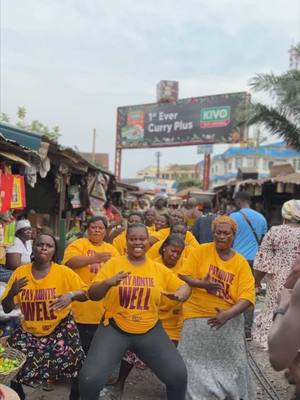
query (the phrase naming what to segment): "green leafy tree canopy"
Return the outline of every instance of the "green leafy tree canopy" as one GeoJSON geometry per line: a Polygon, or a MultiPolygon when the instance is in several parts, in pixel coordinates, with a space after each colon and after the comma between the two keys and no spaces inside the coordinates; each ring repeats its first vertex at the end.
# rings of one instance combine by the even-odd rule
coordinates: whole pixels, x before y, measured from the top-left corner
{"type": "MultiPolygon", "coordinates": [[[[280,75],[276,75],[272,72],[268,74],[256,74],[250,81],[250,87],[256,92],[266,92],[273,100],[273,105],[267,105],[259,102],[251,104],[243,110],[241,110],[241,121],[249,126],[255,124],[260,124],[269,130],[271,134],[278,135],[297,150],[300,150],[300,70],[296,69],[292,69],[280,75]]],[[[300,43],[296,47],[300,55],[300,43]]]]}
{"type": "MultiPolygon", "coordinates": [[[[19,106],[17,112],[17,116],[18,120],[17,120],[16,124],[19,128],[34,132],[48,137],[52,140],[57,141],[61,135],[60,128],[56,126],[49,128],[41,122],[37,120],[34,120],[29,123],[26,121],[27,111],[25,107],[19,106]]],[[[8,123],[11,121],[8,115],[4,113],[0,113],[0,121],[8,123]]]]}
{"type": "Polygon", "coordinates": [[[177,186],[176,188],[177,192],[189,187],[198,187],[199,189],[202,188],[202,181],[201,181],[197,179],[187,178],[182,178],[177,180],[177,186]]]}

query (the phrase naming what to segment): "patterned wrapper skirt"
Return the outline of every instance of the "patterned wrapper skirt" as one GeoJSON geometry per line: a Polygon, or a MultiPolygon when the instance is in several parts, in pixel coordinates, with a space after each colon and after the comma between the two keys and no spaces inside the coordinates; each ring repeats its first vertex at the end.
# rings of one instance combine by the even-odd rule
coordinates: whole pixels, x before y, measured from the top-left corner
{"type": "Polygon", "coordinates": [[[196,318],[185,321],[182,333],[182,339],[179,344],[179,350],[186,364],[188,372],[188,383],[187,400],[255,400],[256,396],[256,392],[254,382],[247,358],[246,349],[246,345],[244,337],[244,319],[242,314],[230,320],[225,325],[218,330],[211,329],[207,322],[209,318],[196,318]]]}
{"type": "Polygon", "coordinates": [[[62,378],[69,378],[77,376],[84,359],[84,353],[81,346],[78,330],[72,316],[70,314],[62,321],[49,336],[37,337],[25,331],[20,327],[16,329],[8,340],[10,346],[23,352],[26,356],[26,362],[18,374],[15,380],[22,384],[30,385],[41,384],[48,380],[52,380],[56,381],[62,378]]]}

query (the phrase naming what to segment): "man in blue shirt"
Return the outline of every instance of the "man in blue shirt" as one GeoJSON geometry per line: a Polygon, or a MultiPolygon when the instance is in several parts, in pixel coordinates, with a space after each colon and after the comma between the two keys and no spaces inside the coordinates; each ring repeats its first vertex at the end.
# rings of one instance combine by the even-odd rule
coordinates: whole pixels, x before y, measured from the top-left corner
{"type": "MultiPolygon", "coordinates": [[[[263,236],[267,233],[267,223],[265,217],[258,212],[250,208],[251,198],[249,193],[240,191],[236,193],[234,200],[239,210],[240,211],[234,212],[229,216],[236,221],[238,226],[233,245],[234,249],[245,257],[252,269],[254,260],[263,236]]],[[[253,321],[254,310],[253,307],[249,307],[244,313],[245,319],[245,334],[247,339],[251,339],[251,332],[253,321]]]]}

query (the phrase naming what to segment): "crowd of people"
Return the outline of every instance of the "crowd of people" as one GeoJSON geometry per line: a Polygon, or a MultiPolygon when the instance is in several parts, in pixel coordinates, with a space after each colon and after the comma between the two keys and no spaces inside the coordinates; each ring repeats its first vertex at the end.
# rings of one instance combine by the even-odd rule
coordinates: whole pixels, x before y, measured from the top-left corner
{"type": "Polygon", "coordinates": [[[121,399],[127,378],[133,368],[150,368],[166,387],[168,400],[253,400],[256,396],[255,384],[247,361],[246,341],[254,339],[261,348],[270,352],[270,360],[276,370],[287,369],[287,378],[296,384],[296,398],[300,398],[300,375],[298,350],[300,346],[300,326],[298,321],[300,290],[298,279],[300,275],[300,201],[290,200],[282,206],[283,224],[269,229],[265,217],[251,208],[251,198],[247,192],[238,192],[235,196],[235,211],[228,215],[221,215],[208,204],[199,209],[194,199],[190,199],[182,209],[169,209],[165,196],[158,196],[148,209],[131,212],[124,225],[120,212],[108,203],[104,216],[95,216],[89,219],[83,236],[69,242],[59,263],[57,241],[47,229],[33,236],[30,222],[24,219],[17,221],[15,243],[7,250],[6,263],[0,267],[0,280],[7,282],[1,301],[5,314],[19,306],[22,314],[19,325],[8,338],[8,345],[25,353],[26,361],[11,385],[22,400],[27,398],[22,385],[42,385],[45,390],[51,390],[56,381],[66,379],[70,381],[69,400],[96,400],[105,386],[121,399]],[[263,310],[253,322],[256,290],[261,292],[262,281],[267,286],[263,310]],[[119,366],[117,379],[112,376],[119,366]]]}

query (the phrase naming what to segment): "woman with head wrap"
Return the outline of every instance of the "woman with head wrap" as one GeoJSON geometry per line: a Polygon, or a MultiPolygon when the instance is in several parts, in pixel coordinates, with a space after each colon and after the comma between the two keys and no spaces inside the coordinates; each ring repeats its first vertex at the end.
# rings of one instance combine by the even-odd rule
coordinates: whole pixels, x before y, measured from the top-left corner
{"type": "Polygon", "coordinates": [[[6,249],[6,265],[0,268],[0,280],[7,283],[14,270],[15,270],[20,266],[28,263],[31,261],[32,245],[31,241],[32,239],[32,230],[31,225],[29,220],[23,220],[16,221],[16,229],[15,233],[14,244],[6,249]]]}
{"type": "Polygon", "coordinates": [[[267,341],[270,328],[272,324],[273,313],[277,307],[278,296],[282,289],[284,284],[294,265],[297,255],[300,249],[300,200],[291,200],[284,203],[282,207],[282,212],[283,224],[281,225],[272,227],[264,237],[254,262],[254,273],[257,287],[260,287],[263,277],[267,284],[266,296],[263,311],[256,317],[253,339],[260,345],[267,350],[267,341]]]}
{"type": "Polygon", "coordinates": [[[255,303],[255,294],[254,279],[249,265],[244,257],[232,249],[232,245],[237,226],[234,220],[226,216],[219,216],[212,222],[214,242],[200,245],[192,251],[178,274],[180,278],[190,285],[193,293],[183,306],[183,317],[184,321],[179,350],[186,364],[188,372],[188,383],[187,400],[203,400],[212,399],[217,400],[232,399],[255,400],[255,390],[247,359],[244,335],[243,311],[255,303]]]}

